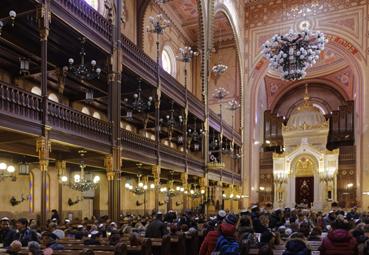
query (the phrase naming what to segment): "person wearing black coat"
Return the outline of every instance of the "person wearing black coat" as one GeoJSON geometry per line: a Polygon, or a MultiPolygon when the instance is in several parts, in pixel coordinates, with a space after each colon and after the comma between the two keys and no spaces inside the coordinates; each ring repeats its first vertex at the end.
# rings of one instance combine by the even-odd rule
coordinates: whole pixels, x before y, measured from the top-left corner
{"type": "Polygon", "coordinates": [[[163,236],[168,234],[169,232],[165,223],[163,223],[162,218],[162,213],[158,212],[156,215],[156,219],[149,224],[146,230],[145,237],[150,238],[162,238],[163,236]]]}
{"type": "Polygon", "coordinates": [[[18,232],[15,238],[21,242],[23,247],[26,247],[30,241],[34,241],[39,242],[39,239],[36,232],[32,230],[28,227],[28,223],[27,219],[23,218],[21,218],[17,220],[16,225],[18,232]]]}
{"type": "Polygon", "coordinates": [[[7,248],[8,247],[9,247],[11,243],[15,240],[16,240],[16,231],[10,228],[10,222],[8,218],[4,217],[1,219],[0,232],[0,243],[3,243],[3,247],[7,248]]]}

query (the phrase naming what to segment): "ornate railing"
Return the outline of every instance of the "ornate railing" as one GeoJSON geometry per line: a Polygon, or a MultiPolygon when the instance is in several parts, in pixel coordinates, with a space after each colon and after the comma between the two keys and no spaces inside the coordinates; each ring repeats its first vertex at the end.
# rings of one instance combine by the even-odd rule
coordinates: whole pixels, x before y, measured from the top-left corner
{"type": "Polygon", "coordinates": [[[41,122],[42,116],[42,98],[38,96],[16,87],[14,87],[0,81],[0,111],[9,115],[20,118],[35,122],[41,122]]]}
{"type": "Polygon", "coordinates": [[[97,11],[84,1],[78,0],[54,0],[53,2],[57,3],[69,12],[79,17],[79,19],[92,28],[98,33],[102,34],[106,39],[111,40],[111,29],[112,31],[111,25],[108,20],[97,11]]]}
{"type": "Polygon", "coordinates": [[[150,138],[145,137],[130,131],[124,130],[126,129],[121,129],[121,135],[123,143],[123,145],[127,144],[127,149],[136,149],[136,148],[148,150],[152,151],[154,154],[155,150],[156,143],[155,141],[150,139],[150,138]]]}
{"type": "Polygon", "coordinates": [[[122,34],[121,36],[123,55],[123,64],[131,70],[135,72],[148,81],[154,86],[156,86],[157,68],[156,62],[150,57],[141,50],[130,40],[122,34]]]}
{"type": "Polygon", "coordinates": [[[111,124],[107,122],[103,121],[82,113],[82,112],[75,110],[71,108],[55,102],[48,101],[48,124],[55,129],[62,131],[67,131],[74,134],[88,138],[92,138],[109,144],[111,133],[111,124]]]}
{"type": "Polygon", "coordinates": [[[184,159],[184,154],[178,151],[172,149],[164,145],[160,145],[160,154],[163,161],[171,162],[172,163],[178,165],[184,165],[185,160],[184,159]]]}

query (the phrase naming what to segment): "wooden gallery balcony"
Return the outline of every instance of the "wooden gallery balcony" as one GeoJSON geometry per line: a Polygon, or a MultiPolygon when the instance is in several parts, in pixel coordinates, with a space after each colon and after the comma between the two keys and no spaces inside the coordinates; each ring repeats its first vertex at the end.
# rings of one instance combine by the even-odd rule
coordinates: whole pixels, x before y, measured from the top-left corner
{"type": "MultiPolygon", "coordinates": [[[[112,128],[110,123],[97,119],[64,105],[47,100],[47,121],[50,132],[50,139],[103,152],[104,153],[110,153],[111,143],[112,128]]],[[[0,81],[0,126],[12,130],[37,136],[41,135],[42,130],[43,106],[43,98],[32,93],[6,83],[0,81]]],[[[123,158],[146,162],[154,164],[156,159],[156,142],[150,139],[129,131],[121,129],[123,145],[123,150],[122,154],[123,158]]],[[[179,171],[185,167],[185,155],[181,152],[161,144],[161,157],[163,165],[179,171]]],[[[202,159],[191,158],[188,160],[190,172],[202,172],[204,167],[202,159]]]]}

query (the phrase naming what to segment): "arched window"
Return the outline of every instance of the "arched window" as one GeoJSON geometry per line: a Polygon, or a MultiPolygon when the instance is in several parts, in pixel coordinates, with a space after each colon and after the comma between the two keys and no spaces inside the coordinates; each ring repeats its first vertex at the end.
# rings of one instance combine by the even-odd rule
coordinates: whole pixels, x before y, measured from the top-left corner
{"type": "Polygon", "coordinates": [[[100,113],[95,111],[92,116],[95,118],[100,120],[101,118],[101,117],[100,113]]]}
{"type": "Polygon", "coordinates": [[[165,71],[173,76],[177,75],[176,74],[176,62],[174,54],[172,50],[169,46],[164,46],[161,57],[162,67],[165,71]]]}
{"type": "Polygon", "coordinates": [[[98,10],[99,4],[99,0],[85,0],[88,4],[96,10],[98,10]]]}
{"type": "Polygon", "coordinates": [[[59,103],[59,99],[56,94],[52,93],[50,93],[48,97],[48,99],[54,102],[59,103]]]}
{"type": "Polygon", "coordinates": [[[36,86],[34,86],[33,88],[32,86],[31,93],[32,93],[36,95],[42,96],[41,95],[42,93],[40,88],[36,86]]]}
{"type": "Polygon", "coordinates": [[[81,112],[85,114],[90,115],[90,110],[86,107],[84,106],[81,110],[81,112]]]}

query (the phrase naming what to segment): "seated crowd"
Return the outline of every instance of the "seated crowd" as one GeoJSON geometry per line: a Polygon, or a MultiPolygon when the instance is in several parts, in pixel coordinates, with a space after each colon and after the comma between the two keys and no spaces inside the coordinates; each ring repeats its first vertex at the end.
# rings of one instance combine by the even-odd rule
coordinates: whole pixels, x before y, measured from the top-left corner
{"type": "MultiPolygon", "coordinates": [[[[310,254],[333,255],[369,255],[369,216],[365,213],[359,213],[355,207],[347,212],[339,209],[336,204],[332,202],[332,210],[326,214],[308,209],[289,208],[269,210],[254,206],[249,210],[244,210],[238,215],[220,210],[217,215],[206,219],[203,215],[194,213],[189,210],[178,216],[173,210],[164,215],[159,212],[150,216],[138,216],[130,215],[122,216],[120,222],[113,222],[106,217],[70,221],[68,218],[61,222],[55,209],[46,229],[40,228],[36,221],[23,218],[15,220],[5,217],[1,218],[0,233],[0,245],[2,244],[2,251],[11,254],[18,254],[25,250],[30,254],[48,254],[65,249],[66,241],[79,239],[84,248],[98,245],[115,247],[114,254],[121,254],[119,250],[122,245],[123,236],[129,237],[129,245],[134,246],[141,245],[145,238],[162,238],[166,236],[173,238],[186,235],[195,235],[199,237],[200,243],[199,248],[192,254],[209,255],[219,255],[254,254],[271,255],[278,249],[285,255],[306,255],[310,254]]],[[[83,250],[81,254],[93,254],[93,250],[83,250]]]]}

